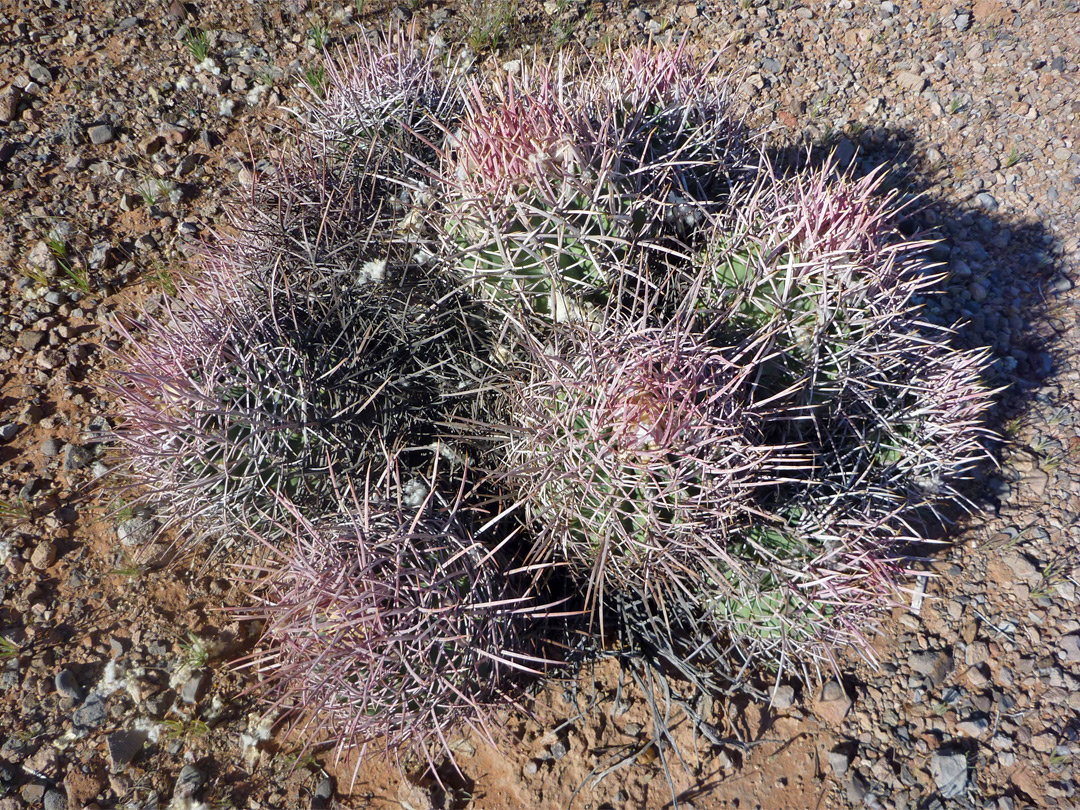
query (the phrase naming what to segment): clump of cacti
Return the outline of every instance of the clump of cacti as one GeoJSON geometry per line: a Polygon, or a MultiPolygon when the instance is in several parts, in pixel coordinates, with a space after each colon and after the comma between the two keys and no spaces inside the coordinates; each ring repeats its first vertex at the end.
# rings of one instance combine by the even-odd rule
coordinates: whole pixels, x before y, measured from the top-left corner
{"type": "Polygon", "coordinates": [[[594,596],[606,587],[650,589],[670,587],[710,549],[719,554],[731,532],[741,530],[756,509],[759,488],[770,487],[801,463],[797,449],[770,446],[762,434],[763,415],[749,397],[762,346],[746,345],[735,351],[710,345],[708,336],[680,331],[614,326],[598,332],[583,328],[561,330],[549,346],[529,354],[523,375],[512,384],[510,408],[516,423],[509,443],[509,477],[525,499],[537,528],[535,556],[561,558],[587,573],[594,596]]]}
{"type": "Polygon", "coordinates": [[[521,76],[500,77],[489,89],[471,83],[462,124],[446,154],[443,172],[450,188],[449,202],[435,229],[445,233],[454,266],[479,296],[512,313],[520,310],[559,322],[592,318],[612,304],[647,311],[677,269],[668,259],[724,195],[744,152],[739,125],[730,114],[722,85],[680,51],[632,50],[578,72],[565,61],[522,68],[521,76]]]}
{"type": "Polygon", "coordinates": [[[297,269],[296,287],[283,286],[261,289],[220,272],[205,274],[190,286],[183,286],[162,317],[147,317],[122,379],[127,411],[121,431],[136,483],[143,483],[165,519],[199,539],[230,543],[243,529],[267,524],[279,512],[279,497],[319,509],[332,492],[334,478],[363,474],[389,451],[401,450],[421,463],[432,454],[445,431],[441,424],[455,415],[470,416],[483,387],[483,361],[472,358],[474,331],[452,301],[438,299],[429,285],[403,283],[394,267],[380,267],[380,277],[342,289],[312,284],[318,275],[297,269]]]}
{"type": "Polygon", "coordinates": [[[281,703],[327,719],[324,731],[344,746],[445,747],[448,729],[459,721],[483,726],[484,708],[502,700],[503,673],[517,658],[510,617],[521,603],[496,564],[504,552],[543,583],[584,584],[586,611],[611,605],[652,636],[637,640],[673,661],[704,647],[782,666],[832,660],[832,646],[849,643],[869,652],[868,628],[895,593],[904,548],[943,505],[961,500],[956,481],[985,455],[983,356],[952,349],[948,333],[921,320],[918,303],[934,284],[917,240],[904,239],[894,225],[902,209],[875,173],[861,180],[838,176],[833,166],[781,171],[751,147],[710,64],[699,68],[686,47],[634,49],[582,66],[563,58],[483,82],[437,66],[414,40],[393,37],[354,48],[330,71],[325,97],[303,105],[296,149],[259,173],[231,240],[211,254],[207,270],[146,326],[124,376],[131,465],[184,531],[225,544],[244,526],[271,547],[259,591],[268,649],[260,660],[281,703]],[[434,494],[415,502],[381,493],[342,510],[336,493],[364,479],[382,484],[434,461],[451,466],[462,485],[450,508],[434,494]],[[477,543],[461,514],[486,509],[485,544],[477,543]],[[693,627],[695,642],[651,637],[693,627]]]}
{"type": "Polygon", "coordinates": [[[398,757],[417,753],[433,762],[450,753],[451,735],[465,725],[491,739],[490,711],[513,700],[512,673],[531,668],[518,632],[522,616],[531,609],[520,596],[513,596],[496,551],[477,542],[454,507],[423,487],[406,487],[402,502],[387,502],[374,496],[360,503],[353,494],[351,507],[324,517],[307,517],[292,507],[285,546],[255,580],[258,606],[246,614],[263,620],[269,650],[249,662],[269,689],[268,700],[277,708],[293,710],[294,724],[304,736],[335,739],[340,751],[383,752],[398,757]]]}

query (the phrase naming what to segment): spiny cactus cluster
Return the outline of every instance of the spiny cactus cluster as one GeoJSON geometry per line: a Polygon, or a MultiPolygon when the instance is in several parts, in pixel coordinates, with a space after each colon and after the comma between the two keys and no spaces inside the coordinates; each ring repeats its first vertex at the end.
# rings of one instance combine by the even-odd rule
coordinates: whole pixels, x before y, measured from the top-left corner
{"type": "Polygon", "coordinates": [[[392,751],[415,747],[424,753],[445,744],[459,725],[471,726],[490,739],[489,712],[509,699],[503,690],[508,671],[524,668],[515,612],[524,609],[521,598],[509,595],[510,583],[497,552],[478,543],[452,505],[438,504],[432,491],[418,504],[388,503],[372,496],[361,503],[353,492],[347,507],[325,517],[309,518],[292,506],[285,548],[260,570],[259,605],[246,614],[264,621],[270,648],[253,663],[265,676],[272,701],[306,711],[295,719],[305,738],[328,735],[365,751],[372,743],[392,751]]]}
{"type": "MultiPolygon", "coordinates": [[[[947,331],[921,321],[918,302],[935,284],[916,241],[903,239],[894,226],[901,207],[876,173],[856,181],[831,167],[781,173],[754,146],[727,104],[723,82],[684,48],[637,48],[585,65],[561,58],[482,81],[439,66],[414,39],[392,36],[362,43],[329,68],[325,100],[307,102],[299,115],[297,146],[261,177],[237,217],[238,235],[212,251],[205,270],[138,334],[124,373],[125,439],[134,477],[195,548],[261,541],[265,560],[254,593],[268,648],[258,660],[278,705],[297,708],[343,746],[447,748],[450,729],[460,721],[482,726],[486,708],[507,698],[510,668],[533,659],[520,627],[543,613],[534,600],[547,588],[586,594],[577,607],[603,632],[605,603],[651,633],[703,627],[746,664],[816,665],[839,643],[870,650],[866,631],[895,592],[903,548],[945,504],[964,503],[956,484],[985,454],[983,355],[952,349],[947,331]]],[[[673,637],[655,647],[674,657],[689,646],[673,637]]]]}

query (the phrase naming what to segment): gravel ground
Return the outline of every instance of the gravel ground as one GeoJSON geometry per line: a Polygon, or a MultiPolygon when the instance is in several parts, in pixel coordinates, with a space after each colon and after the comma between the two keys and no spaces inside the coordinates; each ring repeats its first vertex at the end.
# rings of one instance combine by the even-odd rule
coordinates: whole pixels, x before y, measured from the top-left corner
{"type": "MultiPolygon", "coordinates": [[[[410,20],[452,53],[471,45],[478,69],[509,69],[522,48],[600,51],[610,44],[681,39],[731,73],[734,96],[777,153],[812,147],[864,172],[885,163],[893,185],[924,197],[916,222],[943,239],[933,252],[948,270],[945,295],[929,303],[928,317],[959,327],[962,344],[991,347],[1002,403],[994,415],[1001,464],[972,483],[971,497],[983,508],[911,578],[911,604],[894,610],[878,640],[880,667],[845,661],[842,682],[819,686],[782,683],[769,705],[728,703],[713,716],[748,744],[704,745],[679,782],[679,807],[1080,808],[1075,770],[1080,759],[1080,477],[1078,473],[1080,137],[1080,8],[1076,1],[950,3],[750,0],[677,5],[486,0],[388,7],[303,0],[143,4],[121,0],[1,0],[0,5],[0,438],[0,810],[77,808],[564,807],[670,807],[672,790],[648,757],[580,792],[610,733],[640,740],[641,726],[611,701],[552,736],[579,698],[554,687],[538,697],[534,720],[507,720],[520,742],[496,752],[464,742],[463,778],[447,792],[400,778],[394,767],[375,762],[352,787],[325,758],[303,757],[301,742],[270,737],[242,676],[227,664],[250,646],[250,631],[217,610],[230,596],[227,581],[150,568],[149,519],[125,510],[108,483],[108,370],[121,344],[115,321],[158,306],[199,241],[227,228],[226,203],[242,200],[254,166],[318,64],[317,40],[339,43],[390,20],[410,20]]],[[[597,683],[612,690],[618,674],[600,672],[597,683]]]]}

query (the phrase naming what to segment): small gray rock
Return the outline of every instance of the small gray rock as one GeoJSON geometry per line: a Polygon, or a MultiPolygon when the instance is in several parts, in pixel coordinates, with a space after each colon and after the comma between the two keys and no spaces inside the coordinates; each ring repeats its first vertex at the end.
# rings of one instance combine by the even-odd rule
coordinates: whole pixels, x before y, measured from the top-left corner
{"type": "Polygon", "coordinates": [[[104,269],[108,266],[111,248],[110,244],[106,242],[101,242],[92,246],[88,262],[91,269],[98,270],[104,269]]]}
{"type": "Polygon", "coordinates": [[[845,168],[850,165],[856,154],[856,148],[852,141],[846,138],[842,138],[836,146],[835,157],[840,168],[845,168]]]}
{"type": "Polygon", "coordinates": [[[193,765],[187,764],[181,770],[176,782],[174,790],[174,796],[181,798],[191,798],[200,790],[205,783],[206,779],[205,775],[197,768],[193,765]]]}
{"type": "Polygon", "coordinates": [[[846,792],[848,801],[853,805],[858,806],[862,804],[869,791],[869,784],[865,778],[857,772],[851,774],[850,778],[847,783],[846,792]]]}
{"type": "Polygon", "coordinates": [[[961,32],[966,31],[970,26],[971,18],[968,13],[959,13],[954,18],[954,25],[957,30],[961,32]]]}
{"type": "Polygon", "coordinates": [[[850,766],[852,759],[851,754],[842,748],[838,748],[829,752],[827,756],[829,764],[833,772],[837,777],[841,777],[846,774],[850,766]]]}
{"type": "Polygon", "coordinates": [[[999,206],[998,203],[994,197],[988,193],[983,192],[976,195],[976,203],[984,210],[991,212],[997,211],[999,206]]]}
{"type": "Polygon", "coordinates": [[[56,457],[61,452],[62,442],[58,439],[54,437],[48,439],[42,443],[41,448],[42,455],[49,458],[56,457]]]}
{"type": "Polygon", "coordinates": [[[783,711],[789,709],[794,704],[795,692],[794,688],[789,685],[779,685],[772,690],[770,706],[774,709],[783,711]]]}
{"type": "Polygon", "coordinates": [[[1071,664],[1080,662],[1080,636],[1074,635],[1069,635],[1061,638],[1059,645],[1058,656],[1065,664],[1071,664]]]}
{"type": "Polygon", "coordinates": [[[312,798],[311,805],[311,810],[326,810],[330,805],[330,801],[333,795],[333,783],[330,777],[324,773],[321,777],[312,798]]]}
{"type": "Polygon", "coordinates": [[[82,691],[74,675],[71,670],[65,668],[56,674],[54,681],[57,692],[66,697],[76,700],[82,699],[82,691]]]}
{"type": "Polygon", "coordinates": [[[18,426],[14,423],[9,422],[2,425],[0,425],[0,441],[7,442],[15,437],[18,431],[18,426]]]}
{"type": "Polygon", "coordinates": [[[106,739],[111,770],[115,773],[122,771],[139,755],[148,736],[147,732],[132,729],[114,732],[108,735],[106,739]]]}
{"type": "Polygon", "coordinates": [[[914,672],[930,679],[935,686],[941,685],[952,669],[953,665],[952,656],[946,651],[926,651],[910,654],[908,661],[909,665],[914,672]]]}
{"type": "Polygon", "coordinates": [[[75,471],[83,468],[92,460],[93,456],[92,452],[86,448],[71,444],[67,444],[64,450],[63,459],[63,468],[67,471],[75,471]]]}
{"type": "Polygon", "coordinates": [[[157,247],[157,242],[153,235],[148,233],[137,238],[135,244],[136,249],[143,252],[152,250],[157,247]]]}
{"type": "Polygon", "coordinates": [[[142,708],[149,716],[157,719],[163,717],[173,705],[176,699],[176,693],[169,688],[147,698],[143,703],[142,708]]]}
{"type": "Polygon", "coordinates": [[[16,85],[12,84],[0,95],[0,123],[7,124],[16,118],[17,114],[18,106],[22,97],[22,91],[16,85]]]}
{"type": "Polygon", "coordinates": [[[181,700],[188,704],[195,704],[197,700],[205,678],[205,673],[201,671],[196,671],[191,676],[183,686],[179,694],[181,700]]]}
{"type": "Polygon", "coordinates": [[[34,62],[29,68],[28,73],[33,80],[43,84],[49,84],[53,79],[52,73],[43,65],[34,62]]]}
{"type": "Polygon", "coordinates": [[[551,745],[549,749],[551,758],[556,761],[561,760],[568,752],[566,745],[561,741],[557,741],[551,745]]]}
{"type": "MultiPolygon", "coordinates": [[[[45,333],[37,330],[24,330],[19,333],[18,342],[21,348],[28,352],[35,351],[45,338],[45,333]]],[[[60,449],[57,445],[57,453],[60,449]]]]}
{"type": "Polygon", "coordinates": [[[780,62],[775,58],[767,57],[762,62],[762,70],[769,73],[776,74],[781,72],[782,66],[780,62]]]}
{"type": "Polygon", "coordinates": [[[112,127],[108,125],[103,124],[94,126],[89,128],[88,134],[92,143],[96,145],[100,145],[108,143],[113,140],[114,134],[112,127]]]}
{"type": "Polygon", "coordinates": [[[989,724],[986,718],[982,717],[974,717],[967,720],[959,722],[956,727],[958,732],[963,735],[972,738],[979,738],[988,730],[989,724]]]}
{"type": "Polygon", "coordinates": [[[968,765],[967,756],[963,753],[945,753],[935,753],[931,759],[930,766],[931,774],[942,798],[947,799],[954,798],[963,794],[966,790],[968,765]]]}
{"type": "Polygon", "coordinates": [[[831,681],[824,685],[813,708],[815,714],[828,723],[838,725],[845,719],[852,706],[853,702],[839,682],[831,681]]]}
{"type": "Polygon", "coordinates": [[[896,81],[899,87],[912,93],[917,94],[922,92],[926,87],[928,83],[926,79],[917,74],[907,71],[903,71],[896,75],[896,81]]]}
{"type": "Polygon", "coordinates": [[[107,718],[107,707],[103,697],[95,694],[88,697],[81,707],[75,711],[72,718],[76,727],[91,729],[101,726],[107,718]]]}
{"type": "Polygon", "coordinates": [[[45,810],[68,810],[68,804],[66,796],[58,790],[48,790],[45,794],[43,803],[45,810]]]}
{"type": "Polygon", "coordinates": [[[30,561],[32,566],[39,571],[43,571],[49,568],[57,559],[57,548],[54,542],[50,540],[41,540],[35,547],[32,553],[30,561]]]}
{"type": "Polygon", "coordinates": [[[123,546],[130,546],[143,545],[151,541],[157,528],[156,522],[153,517],[144,515],[136,515],[121,522],[117,528],[117,536],[123,546]]]}

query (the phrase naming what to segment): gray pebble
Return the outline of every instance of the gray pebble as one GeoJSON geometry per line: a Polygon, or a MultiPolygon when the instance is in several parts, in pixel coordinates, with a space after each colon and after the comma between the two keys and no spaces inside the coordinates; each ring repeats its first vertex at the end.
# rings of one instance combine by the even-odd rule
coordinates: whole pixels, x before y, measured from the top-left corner
{"type": "Polygon", "coordinates": [[[954,19],[954,25],[957,30],[962,32],[967,30],[970,26],[971,18],[969,14],[965,13],[959,13],[954,19]]]}
{"type": "Polygon", "coordinates": [[[775,74],[781,72],[782,66],[778,60],[774,58],[768,57],[763,60],[761,66],[764,71],[775,74]]]}
{"type": "Polygon", "coordinates": [[[836,145],[835,156],[837,162],[841,168],[845,168],[850,165],[856,154],[856,147],[849,139],[844,138],[836,145]]]}
{"type": "Polygon", "coordinates": [[[311,810],[326,810],[330,805],[330,801],[333,795],[333,783],[329,776],[323,774],[314,793],[310,806],[311,810]]]}
{"type": "Polygon", "coordinates": [[[910,654],[908,663],[912,670],[918,674],[929,678],[936,687],[943,682],[952,669],[953,663],[951,655],[943,651],[928,651],[910,654]]]}
{"type": "Polygon", "coordinates": [[[82,697],[82,691],[74,675],[71,670],[65,668],[56,674],[55,679],[55,685],[57,692],[66,697],[79,701],[82,697]]]}
{"type": "Polygon", "coordinates": [[[866,779],[856,771],[851,776],[847,783],[846,792],[848,801],[853,805],[858,806],[862,804],[869,791],[869,785],[866,779]]]}
{"type": "Polygon", "coordinates": [[[930,767],[931,773],[942,798],[947,799],[954,798],[961,795],[966,791],[968,766],[967,757],[964,753],[937,753],[931,758],[930,767]]]}
{"type": "Polygon", "coordinates": [[[39,571],[43,571],[50,567],[56,561],[57,555],[57,548],[54,542],[50,540],[43,540],[36,545],[32,553],[30,561],[32,566],[39,571]]]}
{"type": "Polygon", "coordinates": [[[33,80],[43,84],[49,84],[53,79],[53,74],[44,66],[34,62],[29,68],[28,73],[33,80]]]}
{"type": "Polygon", "coordinates": [[[147,698],[143,703],[142,709],[151,717],[156,718],[162,718],[175,703],[176,695],[174,691],[169,688],[147,698]]]}
{"type": "Polygon", "coordinates": [[[852,759],[850,753],[842,749],[834,749],[827,754],[829,764],[833,772],[837,777],[841,777],[846,774],[850,766],[852,759]]]}
{"type": "Polygon", "coordinates": [[[566,745],[561,741],[557,741],[551,745],[549,749],[551,758],[556,761],[561,760],[568,752],[566,745]]]}
{"type": "Polygon", "coordinates": [[[182,687],[179,695],[181,700],[186,703],[191,704],[196,703],[201,688],[205,678],[205,673],[201,672],[195,672],[182,687]]]}
{"type": "Polygon", "coordinates": [[[68,810],[68,804],[66,796],[58,790],[48,790],[45,794],[43,803],[45,810],[68,810]]]}
{"type": "Polygon", "coordinates": [[[973,738],[978,738],[988,730],[989,724],[986,718],[980,717],[976,717],[957,723],[957,731],[965,736],[973,738]]]}
{"type": "Polygon", "coordinates": [[[7,442],[14,438],[18,431],[18,426],[14,423],[6,423],[0,426],[0,441],[7,442]]]}
{"type": "Polygon", "coordinates": [[[45,338],[45,333],[37,330],[24,330],[19,333],[18,342],[21,348],[28,352],[36,350],[45,338]]]}
{"type": "Polygon", "coordinates": [[[153,517],[142,515],[136,515],[121,522],[117,528],[117,535],[122,545],[127,546],[143,545],[151,540],[156,530],[156,522],[153,517]]]}
{"type": "Polygon", "coordinates": [[[127,767],[139,754],[148,736],[147,732],[135,730],[124,730],[110,733],[106,739],[111,768],[114,773],[118,773],[127,767]]]}
{"type": "Polygon", "coordinates": [[[91,729],[101,726],[107,718],[107,707],[103,698],[97,694],[89,696],[82,706],[74,712],[72,719],[75,725],[82,728],[91,729]]]}
{"type": "Polygon", "coordinates": [[[64,449],[63,468],[67,471],[74,471],[84,468],[90,461],[93,457],[91,451],[86,448],[72,444],[68,444],[64,449]]]}
{"type": "Polygon", "coordinates": [[[99,270],[105,269],[109,262],[109,254],[112,246],[108,243],[98,243],[92,246],[88,262],[91,269],[99,270]]]}
{"type": "Polygon", "coordinates": [[[780,685],[773,689],[771,697],[771,707],[777,710],[787,710],[793,705],[795,695],[794,688],[789,685],[780,685]]]}
{"type": "Polygon", "coordinates": [[[1059,643],[1058,657],[1066,664],[1080,663],[1080,636],[1074,635],[1063,636],[1059,643]]]}
{"type": "Polygon", "coordinates": [[[197,768],[193,765],[187,764],[181,770],[175,784],[174,793],[174,797],[185,798],[189,798],[195,795],[202,787],[205,783],[206,779],[204,774],[197,768]]]}
{"type": "Polygon", "coordinates": [[[55,457],[61,452],[62,442],[56,438],[48,438],[41,446],[41,451],[44,456],[50,458],[55,457]]]}
{"type": "Polygon", "coordinates": [[[88,133],[92,143],[96,145],[105,144],[113,140],[114,134],[113,130],[111,126],[102,124],[94,126],[89,128],[88,133]]]}
{"type": "Polygon", "coordinates": [[[997,201],[993,196],[985,192],[977,194],[976,200],[979,206],[985,210],[992,212],[997,211],[999,206],[997,201]]]}

